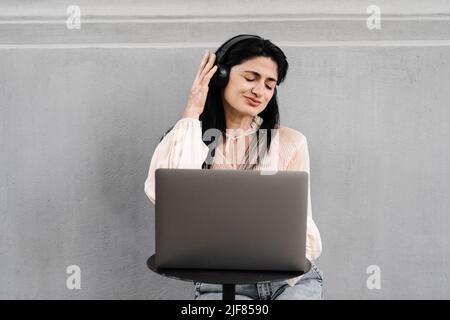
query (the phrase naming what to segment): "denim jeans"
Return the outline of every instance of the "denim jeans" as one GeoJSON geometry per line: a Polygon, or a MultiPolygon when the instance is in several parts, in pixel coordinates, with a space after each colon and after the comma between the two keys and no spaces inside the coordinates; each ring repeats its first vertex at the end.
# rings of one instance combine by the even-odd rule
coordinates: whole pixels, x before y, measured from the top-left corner
{"type": "MultiPolygon", "coordinates": [[[[312,262],[311,268],[308,272],[302,275],[295,285],[291,287],[285,280],[275,281],[259,282],[255,284],[244,284],[235,286],[235,299],[238,300],[323,300],[323,272],[312,262]]],[[[222,300],[222,285],[218,284],[213,284],[194,282],[194,300],[222,300]]]]}

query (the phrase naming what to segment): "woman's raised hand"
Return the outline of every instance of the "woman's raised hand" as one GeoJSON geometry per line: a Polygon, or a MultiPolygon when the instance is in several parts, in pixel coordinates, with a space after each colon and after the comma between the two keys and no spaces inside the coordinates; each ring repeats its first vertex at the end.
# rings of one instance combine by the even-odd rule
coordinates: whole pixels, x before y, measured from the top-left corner
{"type": "Polygon", "coordinates": [[[209,84],[210,80],[216,71],[218,67],[214,63],[216,56],[214,53],[212,53],[207,49],[200,64],[198,71],[193,83],[190,93],[189,99],[182,116],[183,118],[188,117],[192,117],[198,119],[204,109],[209,88],[209,84]]]}

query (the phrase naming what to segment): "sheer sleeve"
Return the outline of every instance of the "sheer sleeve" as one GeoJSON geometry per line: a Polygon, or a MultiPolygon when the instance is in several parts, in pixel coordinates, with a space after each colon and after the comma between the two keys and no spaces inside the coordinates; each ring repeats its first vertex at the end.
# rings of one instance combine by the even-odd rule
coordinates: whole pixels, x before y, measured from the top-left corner
{"type": "MultiPolygon", "coordinates": [[[[322,251],[322,246],[320,234],[318,229],[312,217],[311,197],[310,186],[310,182],[311,178],[309,178],[308,185],[308,198],[307,221],[307,228],[306,251],[306,257],[311,261],[313,261],[319,257],[322,251]]],[[[310,165],[309,152],[307,140],[305,136],[302,136],[301,140],[296,145],[293,155],[289,161],[288,165],[286,170],[291,170],[306,171],[310,176],[310,165]]]]}
{"type": "Polygon", "coordinates": [[[153,154],[150,164],[147,178],[145,182],[144,189],[147,196],[154,205],[155,203],[155,171],[159,168],[172,168],[195,169],[200,169],[208,154],[209,149],[202,139],[202,134],[201,121],[195,118],[186,117],[179,120],[175,125],[170,132],[167,133],[157,146],[153,154]]]}

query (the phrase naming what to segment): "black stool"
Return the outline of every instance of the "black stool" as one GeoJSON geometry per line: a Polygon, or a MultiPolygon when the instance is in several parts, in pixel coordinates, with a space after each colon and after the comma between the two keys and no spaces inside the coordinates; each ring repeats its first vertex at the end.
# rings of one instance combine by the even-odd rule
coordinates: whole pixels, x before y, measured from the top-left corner
{"type": "MultiPolygon", "coordinates": [[[[179,280],[191,282],[202,282],[214,284],[221,284],[223,288],[223,300],[235,300],[235,285],[240,284],[253,284],[265,281],[276,281],[298,277],[304,273],[300,271],[296,272],[284,271],[266,271],[226,270],[187,269],[181,269],[155,268],[155,255],[152,255],[147,261],[147,265],[151,270],[160,275],[179,280]]],[[[307,270],[309,270],[311,266],[310,260],[307,260],[307,270]]]]}

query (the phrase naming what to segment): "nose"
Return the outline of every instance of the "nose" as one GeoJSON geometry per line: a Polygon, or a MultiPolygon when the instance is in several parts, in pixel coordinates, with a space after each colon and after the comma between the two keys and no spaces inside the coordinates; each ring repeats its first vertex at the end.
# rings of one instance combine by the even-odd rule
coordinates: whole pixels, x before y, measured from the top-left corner
{"type": "Polygon", "coordinates": [[[258,95],[258,97],[262,95],[262,85],[260,83],[256,82],[256,83],[252,89],[252,93],[254,93],[257,97],[258,95]]]}

